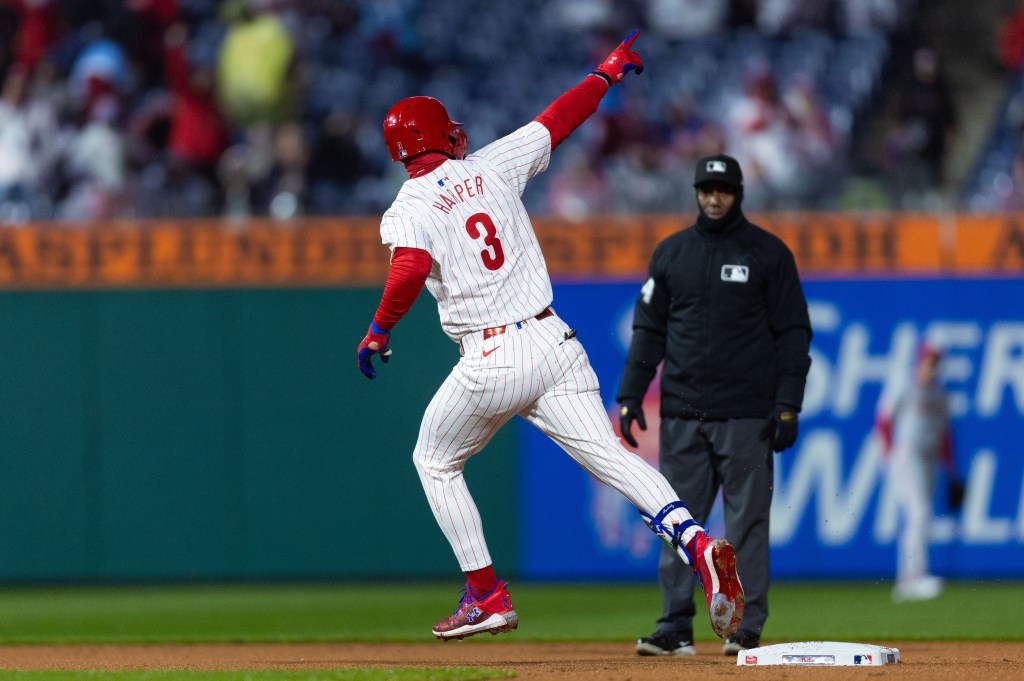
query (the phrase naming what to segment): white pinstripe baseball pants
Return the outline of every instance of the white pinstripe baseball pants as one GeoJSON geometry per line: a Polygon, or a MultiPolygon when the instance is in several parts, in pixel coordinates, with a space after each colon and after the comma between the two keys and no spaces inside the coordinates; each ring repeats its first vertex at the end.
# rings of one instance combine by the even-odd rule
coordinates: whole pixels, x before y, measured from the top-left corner
{"type": "MultiPolygon", "coordinates": [[[[492,564],[478,510],[462,474],[466,461],[488,443],[498,429],[518,413],[546,434],[593,476],[621,493],[638,508],[652,517],[678,497],[663,475],[637,455],[625,449],[615,435],[599,394],[599,384],[584,348],[577,339],[564,340],[569,327],[556,316],[509,325],[505,333],[485,339],[480,331],[462,339],[462,357],[425,410],[413,459],[434,515],[456,556],[462,570],[468,572],[492,564]]],[[[669,513],[667,522],[683,522],[692,518],[684,507],[669,513]]],[[[684,532],[684,544],[700,527],[696,526],[684,532]]]]}

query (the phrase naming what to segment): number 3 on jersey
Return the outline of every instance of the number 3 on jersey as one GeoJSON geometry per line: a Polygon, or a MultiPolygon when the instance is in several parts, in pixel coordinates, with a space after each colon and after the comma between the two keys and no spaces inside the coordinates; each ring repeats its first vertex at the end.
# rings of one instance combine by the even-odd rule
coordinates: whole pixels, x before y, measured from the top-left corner
{"type": "Polygon", "coordinates": [[[465,227],[470,237],[475,240],[480,238],[481,234],[480,228],[483,228],[484,243],[488,248],[480,252],[483,263],[488,270],[494,271],[500,268],[505,263],[505,258],[500,240],[496,237],[496,227],[492,219],[488,214],[481,212],[468,217],[465,227]]]}

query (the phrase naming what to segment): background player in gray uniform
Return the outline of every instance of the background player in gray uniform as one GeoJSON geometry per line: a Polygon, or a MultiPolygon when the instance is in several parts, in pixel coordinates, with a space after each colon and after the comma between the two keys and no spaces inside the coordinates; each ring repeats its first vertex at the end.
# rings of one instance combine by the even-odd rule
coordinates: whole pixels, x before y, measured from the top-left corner
{"type": "Polygon", "coordinates": [[[589,473],[622,493],[679,558],[694,566],[704,587],[714,631],[724,637],[736,630],[745,606],[732,546],[703,532],[662,474],[622,446],[612,429],[600,397],[598,381],[584,349],[569,326],[551,309],[552,290],[544,258],[520,197],[530,179],[548,167],[551,151],[594,111],[610,87],[631,70],[642,71],[642,60],[631,48],[635,31],[584,81],[558,98],[534,121],[466,157],[466,135],[438,101],[428,97],[412,97],[395,104],[384,119],[384,137],[393,160],[403,162],[410,177],[381,221],[382,240],[392,251],[391,266],[380,305],[357,352],[359,369],[370,379],[376,376],[371,360],[375,353],[389,360],[391,331],[426,286],[437,302],[442,329],[460,347],[461,357],[426,409],[413,455],[429,504],[467,579],[465,592],[454,614],[434,624],[433,635],[445,639],[512,630],[519,623],[505,581],[497,578],[485,540],[481,518],[462,473],[467,460],[482,449],[500,427],[517,414],[547,434],[589,473]]]}
{"type": "Polygon", "coordinates": [[[944,467],[954,485],[959,485],[954,468],[948,397],[938,378],[942,353],[935,345],[923,344],[919,349],[913,378],[883,394],[877,411],[876,424],[892,484],[897,486],[902,519],[902,528],[898,539],[896,579],[892,595],[895,601],[923,600],[937,597],[943,589],[942,580],[930,573],[928,551],[934,488],[940,465],[944,467]]]}

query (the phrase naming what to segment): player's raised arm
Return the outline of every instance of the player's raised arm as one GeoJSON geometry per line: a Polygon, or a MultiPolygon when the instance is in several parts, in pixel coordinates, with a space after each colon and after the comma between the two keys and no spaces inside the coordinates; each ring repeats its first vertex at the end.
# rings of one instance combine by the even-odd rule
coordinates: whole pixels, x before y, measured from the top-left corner
{"type": "Polygon", "coordinates": [[[610,87],[622,81],[626,73],[631,70],[640,75],[644,67],[641,57],[630,48],[640,32],[636,29],[618,46],[609,55],[600,65],[577,86],[569,90],[558,98],[534,120],[545,126],[551,134],[551,147],[552,151],[595,111],[610,87]]]}

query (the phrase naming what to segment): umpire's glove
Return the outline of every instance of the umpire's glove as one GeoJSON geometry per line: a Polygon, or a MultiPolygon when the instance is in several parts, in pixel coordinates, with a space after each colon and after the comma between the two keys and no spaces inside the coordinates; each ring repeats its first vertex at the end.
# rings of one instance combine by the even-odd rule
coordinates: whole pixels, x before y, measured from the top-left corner
{"type": "Polygon", "coordinates": [[[798,414],[796,409],[787,405],[777,405],[772,413],[767,419],[759,435],[760,439],[769,441],[772,452],[781,452],[793,446],[796,440],[798,432],[798,414]]]}
{"type": "Polygon", "coordinates": [[[383,362],[388,363],[392,351],[390,345],[390,331],[379,327],[372,321],[365,337],[357,348],[357,357],[358,367],[363,374],[371,380],[376,378],[376,372],[372,365],[371,359],[373,355],[379,353],[383,362]]]}
{"type": "Polygon", "coordinates": [[[620,417],[620,431],[623,439],[631,446],[635,448],[639,445],[630,431],[634,420],[642,431],[646,431],[647,425],[640,401],[632,399],[621,400],[620,417]]]}

